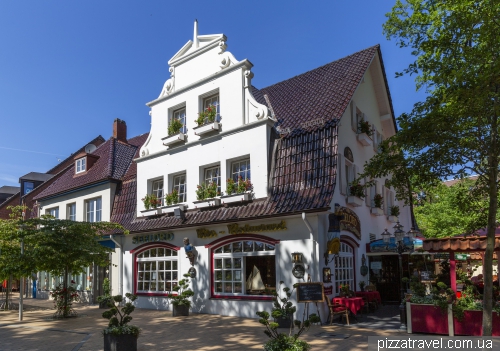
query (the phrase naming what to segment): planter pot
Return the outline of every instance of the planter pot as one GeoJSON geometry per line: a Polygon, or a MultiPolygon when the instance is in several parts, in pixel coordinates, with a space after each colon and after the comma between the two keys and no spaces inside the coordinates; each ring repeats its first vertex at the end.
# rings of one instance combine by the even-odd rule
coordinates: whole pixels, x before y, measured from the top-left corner
{"type": "Polygon", "coordinates": [[[99,302],[99,309],[108,309],[107,302],[108,301],[101,301],[103,302],[99,302]]]}
{"type": "Polygon", "coordinates": [[[173,213],[175,209],[179,208],[181,211],[185,211],[187,206],[184,204],[174,204],[176,205],[165,206],[161,208],[161,213],[165,214],[166,213],[173,213]]]}
{"type": "Polygon", "coordinates": [[[214,199],[209,199],[198,201],[194,201],[193,203],[195,206],[195,208],[201,208],[212,207],[216,207],[221,205],[221,199],[217,198],[212,198],[214,199]]]}
{"type": "Polygon", "coordinates": [[[372,139],[365,133],[360,133],[362,134],[357,134],[357,138],[358,142],[362,144],[364,146],[370,146],[372,143],[372,139]]]}
{"type": "Polygon", "coordinates": [[[121,335],[115,336],[117,335],[104,334],[104,351],[137,351],[137,341],[138,337],[133,335],[127,334],[121,335]]]}
{"type": "MultiPolygon", "coordinates": [[[[453,317],[453,323],[455,335],[480,336],[482,336],[482,325],[483,311],[470,310],[466,310],[464,313],[464,319],[461,321],[453,317]]],[[[496,312],[492,312],[492,336],[500,336],[500,318],[496,312]]]]}
{"type": "Polygon", "coordinates": [[[388,220],[393,223],[396,223],[398,220],[398,218],[399,217],[390,215],[389,217],[388,215],[388,220]]]}
{"type": "Polygon", "coordinates": [[[438,334],[449,335],[448,320],[448,313],[441,310],[440,308],[433,305],[419,304],[410,304],[411,314],[411,322],[412,332],[431,334],[438,334]]]}
{"type": "Polygon", "coordinates": [[[206,124],[198,127],[193,128],[194,132],[195,130],[195,135],[201,135],[214,131],[218,131],[220,126],[219,122],[215,121],[216,122],[206,124]]]}
{"type": "Polygon", "coordinates": [[[221,198],[222,203],[227,204],[227,203],[242,202],[250,201],[251,199],[251,193],[247,192],[244,193],[234,194],[223,196],[221,198]]]}
{"type": "Polygon", "coordinates": [[[276,321],[274,322],[278,323],[278,328],[290,328],[292,324],[292,319],[290,318],[279,318],[274,320],[276,321]]]}
{"type": "Polygon", "coordinates": [[[159,207],[157,208],[155,208],[147,210],[143,210],[140,212],[144,215],[142,216],[150,216],[157,215],[161,214],[161,208],[159,207]]]}
{"type": "Polygon", "coordinates": [[[383,216],[384,214],[383,209],[382,209],[378,207],[372,207],[371,210],[371,214],[377,216],[383,216]]]}
{"type": "Polygon", "coordinates": [[[348,204],[355,207],[359,207],[363,205],[363,199],[360,198],[356,196],[348,196],[347,199],[347,204],[348,204]]]}
{"type": "Polygon", "coordinates": [[[186,305],[179,305],[177,306],[173,305],[172,315],[173,317],[182,316],[189,316],[189,307],[186,305]]]}
{"type": "Polygon", "coordinates": [[[186,135],[180,132],[180,133],[170,136],[163,138],[162,137],[163,145],[168,146],[186,140],[186,135]]]}

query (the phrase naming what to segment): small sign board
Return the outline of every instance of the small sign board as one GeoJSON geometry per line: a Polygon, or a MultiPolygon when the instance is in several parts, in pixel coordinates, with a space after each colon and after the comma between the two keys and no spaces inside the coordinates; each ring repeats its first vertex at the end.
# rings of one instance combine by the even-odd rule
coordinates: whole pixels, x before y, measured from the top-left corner
{"type": "Polygon", "coordinates": [[[469,256],[470,258],[470,255],[466,254],[455,254],[455,259],[458,260],[464,260],[464,261],[468,259],[469,256]]]}
{"type": "Polygon", "coordinates": [[[432,272],[430,271],[421,271],[420,273],[421,279],[422,281],[426,281],[431,280],[432,272]]]}
{"type": "Polygon", "coordinates": [[[297,283],[297,302],[324,302],[323,283],[319,282],[312,282],[308,283],[297,283]]]}
{"type": "Polygon", "coordinates": [[[333,286],[329,285],[331,286],[326,287],[325,285],[324,288],[324,294],[327,295],[332,295],[333,293],[333,286]]]}
{"type": "Polygon", "coordinates": [[[372,270],[382,269],[382,262],[380,261],[375,261],[370,263],[370,266],[372,270]]]}

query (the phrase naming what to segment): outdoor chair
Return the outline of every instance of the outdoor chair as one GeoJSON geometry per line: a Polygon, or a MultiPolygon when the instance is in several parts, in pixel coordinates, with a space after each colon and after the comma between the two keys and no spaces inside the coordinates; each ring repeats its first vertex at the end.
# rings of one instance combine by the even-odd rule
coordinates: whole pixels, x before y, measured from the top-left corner
{"type": "Polygon", "coordinates": [[[365,291],[371,292],[372,291],[377,291],[376,287],[374,286],[376,285],[371,284],[365,287],[365,291]]]}
{"type": "Polygon", "coordinates": [[[332,325],[334,316],[338,315],[342,315],[342,319],[346,318],[347,325],[349,325],[349,310],[346,305],[337,303],[332,304],[330,300],[328,298],[327,301],[329,309],[329,315],[330,325],[332,325]]]}

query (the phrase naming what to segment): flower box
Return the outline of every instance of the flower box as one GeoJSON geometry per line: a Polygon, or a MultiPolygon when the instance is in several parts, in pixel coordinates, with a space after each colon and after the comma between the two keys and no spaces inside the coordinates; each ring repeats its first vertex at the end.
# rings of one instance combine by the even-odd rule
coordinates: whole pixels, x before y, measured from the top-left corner
{"type": "Polygon", "coordinates": [[[356,207],[358,207],[363,205],[363,199],[356,196],[348,196],[347,199],[347,204],[356,207]]]}
{"type": "Polygon", "coordinates": [[[388,215],[388,220],[393,223],[396,223],[398,220],[398,218],[399,217],[390,215],[389,217],[388,215]]]}
{"type": "Polygon", "coordinates": [[[163,138],[162,137],[163,145],[167,146],[186,140],[186,135],[181,132],[180,133],[170,136],[163,138]]]}
{"type": "Polygon", "coordinates": [[[158,208],[146,209],[148,210],[143,210],[140,212],[144,215],[142,216],[150,216],[157,215],[161,214],[161,207],[157,207],[158,208]]]}
{"type": "Polygon", "coordinates": [[[165,206],[161,208],[161,213],[165,214],[169,213],[173,213],[175,209],[179,208],[181,211],[185,211],[187,207],[185,204],[173,204],[175,205],[165,206]]]}
{"type": "Polygon", "coordinates": [[[232,194],[231,195],[221,196],[222,203],[225,204],[239,202],[246,202],[251,200],[251,193],[247,192],[244,193],[232,194]]]}
{"type": "Polygon", "coordinates": [[[364,146],[370,146],[372,143],[372,139],[365,133],[359,133],[361,134],[357,134],[357,138],[358,142],[362,144],[364,146]]]}
{"type": "Polygon", "coordinates": [[[440,334],[447,335],[452,335],[453,331],[449,327],[449,317],[447,312],[442,311],[439,307],[428,304],[416,304],[410,303],[409,310],[410,317],[409,319],[408,328],[410,333],[440,334]]]}
{"type": "Polygon", "coordinates": [[[217,130],[219,130],[220,125],[219,122],[215,121],[213,123],[209,123],[204,125],[193,128],[194,132],[195,130],[195,135],[201,135],[217,130]]]}
{"type": "MultiPolygon", "coordinates": [[[[483,311],[477,310],[464,310],[464,319],[460,321],[454,317],[453,320],[454,331],[455,335],[482,336],[482,325],[483,311]]],[[[492,336],[500,336],[500,316],[496,312],[492,312],[492,336]]]]}
{"type": "Polygon", "coordinates": [[[218,198],[211,198],[213,199],[209,199],[198,201],[194,201],[193,203],[195,206],[195,208],[199,208],[216,207],[221,205],[221,200],[218,198]]]}
{"type": "Polygon", "coordinates": [[[377,216],[383,216],[384,214],[383,209],[382,209],[378,207],[372,207],[371,210],[371,214],[377,216]]]}

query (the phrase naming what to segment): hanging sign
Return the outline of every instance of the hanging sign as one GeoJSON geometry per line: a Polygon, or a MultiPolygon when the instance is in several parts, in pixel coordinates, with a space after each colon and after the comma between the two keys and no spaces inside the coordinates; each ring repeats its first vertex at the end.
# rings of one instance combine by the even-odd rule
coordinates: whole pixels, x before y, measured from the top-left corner
{"type": "Polygon", "coordinates": [[[343,230],[348,231],[352,233],[359,239],[361,239],[361,233],[360,222],[359,218],[355,212],[345,207],[340,207],[339,211],[343,216],[342,220],[340,222],[340,229],[343,230]]]}
{"type": "Polygon", "coordinates": [[[468,259],[471,256],[467,254],[455,254],[455,259],[458,260],[464,260],[464,261],[468,259]]]}
{"type": "Polygon", "coordinates": [[[333,286],[324,286],[324,294],[327,295],[332,295],[333,293],[333,286]]]}

